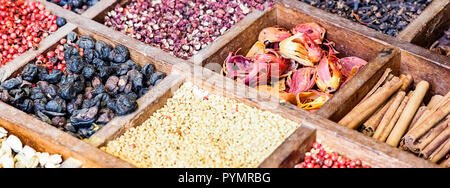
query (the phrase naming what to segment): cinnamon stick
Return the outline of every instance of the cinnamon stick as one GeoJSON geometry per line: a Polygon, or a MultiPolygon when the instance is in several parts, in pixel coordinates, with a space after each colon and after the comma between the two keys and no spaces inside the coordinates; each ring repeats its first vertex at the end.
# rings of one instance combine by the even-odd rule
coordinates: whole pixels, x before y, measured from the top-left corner
{"type": "Polygon", "coordinates": [[[442,132],[448,127],[449,127],[450,121],[450,114],[446,119],[433,128],[429,131],[423,136],[411,145],[405,145],[407,146],[409,150],[415,153],[419,153],[427,146],[442,132]]]}
{"type": "Polygon", "coordinates": [[[379,139],[383,132],[384,132],[394,116],[397,110],[401,104],[406,94],[404,91],[399,91],[391,100],[392,102],[389,106],[387,111],[386,112],[377,128],[375,133],[372,138],[379,139]]]}
{"type": "Polygon", "coordinates": [[[412,129],[417,122],[422,116],[427,109],[429,107],[425,106],[420,106],[415,115],[412,121],[411,122],[410,127],[409,125],[408,131],[412,129]]]}
{"type": "Polygon", "coordinates": [[[375,112],[381,105],[387,101],[389,97],[393,94],[401,87],[402,83],[398,77],[396,77],[382,87],[379,92],[377,92],[370,97],[364,102],[357,106],[340,121],[339,120],[339,124],[354,129],[358,128],[362,121],[363,121],[375,112]]]}
{"type": "Polygon", "coordinates": [[[387,111],[394,101],[395,97],[392,97],[388,102],[388,103],[379,108],[372,116],[363,124],[362,129],[362,133],[368,136],[373,136],[374,133],[377,128],[385,115],[387,111]]]}
{"type": "Polygon", "coordinates": [[[365,100],[371,96],[385,83],[386,83],[386,81],[388,77],[392,71],[390,68],[387,68],[384,73],[379,80],[367,95],[362,99],[358,105],[365,101],[365,100]]]}
{"type": "Polygon", "coordinates": [[[389,123],[378,138],[379,141],[385,142],[388,137],[392,131],[394,127],[398,121],[398,120],[403,112],[409,100],[409,97],[407,96],[405,97],[389,123]]]}
{"type": "Polygon", "coordinates": [[[428,158],[431,160],[429,161],[436,163],[442,159],[450,150],[450,139],[447,139],[444,143],[439,146],[428,158]]]}
{"type": "Polygon", "coordinates": [[[416,140],[422,136],[432,128],[437,123],[445,117],[450,113],[450,100],[446,101],[445,105],[440,108],[433,113],[426,117],[421,123],[417,125],[405,135],[404,140],[405,138],[405,142],[409,147],[409,145],[413,145],[416,140]]]}
{"type": "Polygon", "coordinates": [[[429,109],[430,109],[439,104],[444,97],[445,96],[439,95],[434,95],[431,99],[427,106],[429,109]]]}
{"type": "MultiPolygon", "coordinates": [[[[417,125],[422,123],[428,118],[429,118],[428,116],[435,112],[439,108],[443,105],[444,105],[447,100],[450,100],[450,92],[448,92],[445,96],[441,98],[439,97],[435,97],[435,100],[431,101],[430,102],[427,107],[429,108],[424,112],[424,113],[419,119],[417,122],[412,125],[412,128],[416,127],[417,125]],[[440,98],[441,99],[437,102],[432,102],[438,99],[440,98]]],[[[412,129],[408,131],[409,133],[412,129]]]]}
{"type": "Polygon", "coordinates": [[[397,147],[401,139],[405,133],[411,121],[418,109],[423,99],[429,88],[429,83],[425,81],[422,81],[417,84],[416,89],[410,98],[405,108],[398,121],[394,127],[391,133],[387,139],[386,143],[394,147],[397,147]]]}
{"type": "Polygon", "coordinates": [[[403,84],[401,88],[401,90],[406,91],[408,91],[412,85],[413,81],[414,81],[411,75],[407,74],[409,75],[402,75],[404,74],[400,75],[400,79],[402,80],[403,84]]]}

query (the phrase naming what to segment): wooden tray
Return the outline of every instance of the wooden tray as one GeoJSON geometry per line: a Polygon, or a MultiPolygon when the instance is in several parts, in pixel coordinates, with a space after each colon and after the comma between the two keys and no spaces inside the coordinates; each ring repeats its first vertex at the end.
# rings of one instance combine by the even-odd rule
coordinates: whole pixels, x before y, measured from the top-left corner
{"type": "Polygon", "coordinates": [[[57,42],[71,31],[90,36],[114,46],[120,44],[127,46],[130,50],[132,59],[140,64],[151,63],[159,70],[168,74],[163,82],[138,100],[139,110],[129,115],[116,118],[89,139],[88,144],[30,116],[4,103],[0,103],[0,124],[38,148],[49,152],[62,154],[65,158],[72,157],[83,162],[85,167],[133,167],[133,166],[98,149],[109,141],[121,135],[125,130],[139,125],[165,104],[167,100],[182,83],[188,81],[211,93],[231,98],[248,105],[279,114],[302,125],[262,163],[259,167],[291,167],[302,159],[314,140],[318,139],[334,150],[350,158],[360,158],[363,162],[375,167],[439,167],[434,164],[352,130],[334,123],[354,107],[357,103],[372,87],[387,67],[392,68],[396,74],[409,72],[416,80],[425,79],[432,84],[432,93],[443,94],[450,90],[450,63],[447,58],[431,52],[404,39],[390,37],[343,18],[328,13],[295,0],[278,0],[275,7],[262,12],[256,11],[250,14],[198,54],[186,61],[102,25],[103,18],[117,3],[126,4],[130,0],[102,0],[81,16],[44,0],[40,0],[55,14],[67,19],[68,24],[43,41],[39,50],[26,53],[0,69],[0,79],[4,79],[17,75],[23,66],[40,54],[54,48],[57,42]],[[276,24],[288,27],[305,22],[317,22],[328,30],[327,38],[335,42],[343,56],[354,55],[370,60],[369,64],[342,88],[315,115],[290,104],[280,105],[278,99],[224,77],[216,72],[217,66],[209,66],[211,62],[221,64],[229,52],[242,48],[242,52],[247,51],[256,39],[257,35],[262,28],[276,24]]]}

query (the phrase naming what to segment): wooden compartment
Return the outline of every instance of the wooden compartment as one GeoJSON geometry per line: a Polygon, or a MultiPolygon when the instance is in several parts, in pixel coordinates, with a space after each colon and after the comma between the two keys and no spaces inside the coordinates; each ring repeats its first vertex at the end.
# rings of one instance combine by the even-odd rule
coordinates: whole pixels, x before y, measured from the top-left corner
{"type": "MultiPolygon", "coordinates": [[[[243,19],[234,25],[227,31],[221,36],[217,38],[205,48],[201,49],[197,54],[189,58],[188,60],[193,63],[198,63],[202,62],[216,51],[221,48],[229,41],[235,38],[240,32],[251,24],[257,19],[263,17],[265,13],[266,13],[270,10],[266,8],[266,10],[262,11],[254,10],[243,19]]],[[[124,8],[131,0],[103,0],[105,2],[103,7],[100,9],[103,10],[91,19],[99,23],[104,24],[105,18],[108,12],[112,11],[119,4],[124,8]]],[[[165,56],[169,56],[178,59],[178,58],[171,54],[163,51],[158,48],[156,49],[160,50],[165,56]]],[[[150,45],[147,45],[152,48],[157,48],[150,45]]],[[[137,39],[134,40],[138,41],[137,39]]]]}
{"type": "MultiPolygon", "coordinates": [[[[42,148],[48,147],[58,147],[58,152],[64,155],[74,155],[86,161],[87,166],[96,167],[109,167],[113,166],[120,167],[131,167],[131,166],[93,147],[74,137],[23,112],[5,103],[0,102],[0,109],[7,111],[0,113],[0,123],[7,125],[13,130],[23,127],[28,129],[30,137],[36,136],[36,132],[41,134],[37,143],[42,144],[42,148]],[[74,152],[83,152],[81,155],[74,152]],[[18,119],[13,117],[24,117],[18,119]]],[[[155,65],[157,71],[166,72],[166,76],[160,84],[154,87],[145,95],[138,99],[138,109],[133,113],[123,116],[117,117],[104,126],[106,130],[109,127],[122,126],[128,123],[138,121],[139,117],[145,116],[147,109],[153,107],[149,104],[154,100],[154,95],[165,90],[164,86],[171,84],[172,80],[180,79],[170,74],[171,66],[153,60],[138,52],[131,46],[129,48],[131,59],[142,66],[148,63],[155,65]]],[[[113,47],[122,43],[115,41],[107,35],[88,30],[81,27],[78,27],[73,30],[81,36],[86,35],[90,36],[96,41],[103,41],[113,47]]],[[[29,61],[25,61],[17,64],[6,72],[11,72],[7,78],[13,78],[20,74],[22,69],[29,61]]],[[[58,44],[58,41],[72,31],[68,31],[63,35],[61,35],[54,39],[57,42],[43,52],[55,49],[58,44]]],[[[34,57],[27,58],[33,60],[34,57]]]]}
{"type": "Polygon", "coordinates": [[[337,91],[334,95],[317,113],[327,118],[330,113],[334,113],[341,104],[347,102],[353,98],[357,90],[368,89],[365,85],[359,83],[368,79],[380,68],[390,61],[399,61],[396,55],[400,52],[393,47],[379,42],[363,35],[356,31],[330,24],[328,21],[315,17],[315,13],[307,12],[310,10],[299,10],[295,8],[289,8],[279,3],[272,9],[253,23],[240,32],[237,37],[227,43],[224,47],[219,49],[211,56],[203,61],[200,65],[212,70],[217,73],[221,73],[222,65],[230,52],[235,52],[240,49],[239,54],[245,55],[252,46],[257,40],[260,31],[266,27],[277,25],[287,28],[292,28],[299,24],[304,23],[313,22],[317,23],[326,29],[327,33],[325,38],[336,43],[336,49],[340,52],[339,57],[354,56],[360,57],[370,62],[351,80],[357,80],[347,84],[337,91]]]}

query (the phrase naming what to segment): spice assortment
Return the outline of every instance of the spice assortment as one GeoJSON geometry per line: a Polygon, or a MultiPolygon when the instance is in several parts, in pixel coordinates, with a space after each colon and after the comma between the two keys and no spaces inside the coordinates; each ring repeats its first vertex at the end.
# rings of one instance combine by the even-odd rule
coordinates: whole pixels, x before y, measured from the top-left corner
{"type": "Polygon", "coordinates": [[[368,165],[364,165],[360,159],[356,159],[352,160],[345,157],[320,144],[320,141],[314,143],[311,150],[305,154],[305,159],[300,163],[294,166],[294,168],[372,168],[368,165]]]}
{"type": "Polygon", "coordinates": [[[391,36],[396,36],[411,22],[419,16],[428,5],[432,3],[432,0],[354,0],[299,0],[311,5],[335,14],[366,26],[391,36]]]}
{"type": "Polygon", "coordinates": [[[60,18],[52,14],[47,10],[46,10],[44,5],[39,2],[19,0],[15,1],[9,0],[0,0],[0,25],[1,23],[0,32],[0,68],[15,58],[29,49],[37,47],[40,42],[50,34],[65,24],[64,18],[60,18]]]}
{"type": "Polygon", "coordinates": [[[47,0],[64,8],[72,11],[76,13],[81,14],[87,10],[89,8],[93,6],[100,1],[98,0],[47,0]]]}
{"type": "Polygon", "coordinates": [[[152,64],[147,64],[142,67],[130,59],[130,54],[127,47],[120,45],[113,48],[101,41],[95,42],[90,36],[78,36],[76,32],[71,32],[57,45],[55,50],[47,52],[45,56],[40,54],[34,62],[25,66],[20,76],[4,81],[0,86],[1,100],[27,113],[34,115],[43,121],[82,139],[89,137],[115,117],[130,114],[138,108],[137,99],[148,92],[150,88],[158,84],[165,77],[165,73],[157,72],[152,64]]]}
{"type": "Polygon", "coordinates": [[[1,127],[0,128],[0,168],[56,168],[60,167],[63,161],[60,155],[56,154],[53,154],[37,152],[32,148],[26,145],[24,146],[19,138],[11,134],[8,137],[8,131],[1,127]]]}
{"type": "Polygon", "coordinates": [[[160,48],[165,51],[180,58],[187,59],[196,54],[217,38],[222,35],[234,25],[255,9],[264,11],[266,2],[270,2],[268,6],[272,4],[270,0],[225,0],[221,1],[209,0],[166,0],[168,1],[154,0],[150,1],[144,0],[131,0],[126,7],[122,7],[118,3],[113,11],[109,12],[105,18],[104,24],[150,45],[160,48]]]}
{"type": "Polygon", "coordinates": [[[403,75],[396,77],[391,74],[391,69],[387,69],[381,78],[375,86],[358,105],[339,122],[339,124],[355,129],[359,129],[365,134],[388,144],[394,147],[399,147],[417,154],[436,163],[442,160],[450,151],[450,116],[450,91],[444,96],[436,95],[432,97],[428,105],[425,105],[423,100],[430,87],[429,83],[425,81],[419,81],[414,90],[411,89],[413,81],[412,75],[403,75]]]}
{"type": "Polygon", "coordinates": [[[188,81],[178,89],[164,107],[157,111],[145,122],[140,126],[128,130],[121,136],[110,142],[102,149],[107,152],[140,167],[256,167],[278,147],[299,125],[269,112],[260,110],[221,96],[210,94],[198,88],[188,81]]]}
{"type": "Polygon", "coordinates": [[[450,56],[450,28],[446,31],[445,31],[443,36],[438,40],[434,43],[432,45],[430,48],[430,50],[438,53],[439,54],[446,56],[450,56]]]}
{"type": "Polygon", "coordinates": [[[284,101],[292,103],[303,109],[314,112],[321,108],[323,104],[332,97],[332,93],[334,93],[368,63],[364,60],[357,57],[351,57],[337,58],[339,53],[334,47],[334,43],[325,39],[326,29],[315,23],[306,23],[298,25],[290,31],[285,28],[277,26],[266,28],[260,32],[258,40],[249,51],[246,56],[231,52],[223,64],[222,72],[227,77],[273,95],[279,97],[284,101]]]}

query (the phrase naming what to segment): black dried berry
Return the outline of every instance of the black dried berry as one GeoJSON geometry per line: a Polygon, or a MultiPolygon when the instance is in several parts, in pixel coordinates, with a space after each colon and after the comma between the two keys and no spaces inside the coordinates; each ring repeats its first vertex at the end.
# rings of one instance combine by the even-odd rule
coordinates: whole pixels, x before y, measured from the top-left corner
{"type": "Polygon", "coordinates": [[[143,74],[136,70],[132,70],[127,73],[128,78],[131,80],[131,81],[133,85],[133,89],[135,92],[139,92],[144,86],[143,84],[144,79],[143,74]]]}
{"type": "Polygon", "coordinates": [[[103,109],[100,111],[100,115],[96,122],[97,123],[102,124],[106,124],[112,120],[115,116],[114,112],[112,110],[108,109],[103,109]]]}
{"type": "Polygon", "coordinates": [[[38,74],[38,70],[37,65],[33,64],[27,64],[24,68],[22,72],[22,76],[23,80],[29,81],[32,82],[36,79],[38,74]]]}
{"type": "Polygon", "coordinates": [[[60,17],[59,16],[56,20],[56,23],[58,27],[62,27],[63,26],[66,24],[66,20],[64,18],[60,17]]]}
{"type": "Polygon", "coordinates": [[[74,89],[73,84],[68,84],[66,85],[60,86],[59,90],[58,92],[60,97],[67,100],[70,100],[76,97],[77,93],[75,90],[75,87],[74,89]]]}
{"type": "Polygon", "coordinates": [[[73,115],[70,118],[70,120],[71,124],[76,128],[74,129],[87,128],[89,127],[95,122],[98,111],[98,107],[95,106],[88,109],[87,108],[75,111],[73,115]]]}
{"type": "Polygon", "coordinates": [[[156,86],[158,81],[164,79],[165,76],[164,73],[160,72],[155,72],[157,73],[152,74],[150,78],[148,79],[147,83],[150,87],[150,85],[152,86],[156,86]]]}
{"type": "Polygon", "coordinates": [[[95,43],[93,39],[91,37],[87,36],[81,36],[77,42],[77,45],[81,48],[85,49],[85,50],[89,49],[93,49],[95,45],[95,43]]]}
{"type": "Polygon", "coordinates": [[[47,103],[46,99],[36,99],[38,100],[34,100],[34,111],[36,112],[45,110],[46,103],[47,103]]]}
{"type": "Polygon", "coordinates": [[[99,57],[98,51],[97,53],[94,49],[88,49],[84,51],[84,57],[87,63],[92,63],[92,62],[94,59],[99,57]]]}
{"type": "Polygon", "coordinates": [[[82,0],[69,0],[70,6],[73,8],[81,8],[83,4],[82,0]]]}
{"type": "Polygon", "coordinates": [[[129,67],[130,67],[131,70],[136,70],[141,71],[142,67],[138,64],[132,60],[130,59],[126,61],[125,64],[126,65],[129,67]]]}
{"type": "Polygon", "coordinates": [[[127,61],[130,57],[130,54],[128,48],[122,45],[120,45],[116,47],[110,52],[109,57],[110,60],[117,63],[123,63],[127,61]]]}
{"type": "Polygon", "coordinates": [[[95,58],[92,62],[96,68],[100,70],[100,68],[107,66],[111,65],[106,61],[101,60],[103,59],[95,58]]]}
{"type": "Polygon", "coordinates": [[[154,65],[150,64],[146,64],[142,69],[141,72],[146,78],[150,78],[152,74],[153,75],[155,73],[155,69],[154,65]]]}
{"type": "Polygon", "coordinates": [[[109,60],[109,56],[111,51],[111,47],[106,44],[105,42],[101,41],[100,41],[95,44],[95,48],[96,52],[98,52],[100,58],[104,60],[109,60]]]}
{"type": "Polygon", "coordinates": [[[105,67],[101,67],[99,68],[99,72],[98,76],[103,79],[107,79],[110,75],[116,72],[116,68],[112,66],[103,66],[105,67]]]}
{"type": "Polygon", "coordinates": [[[77,39],[78,35],[78,34],[74,32],[70,32],[67,36],[66,38],[68,42],[74,43],[77,39]]]}
{"type": "Polygon", "coordinates": [[[80,73],[85,65],[85,63],[82,57],[80,56],[72,56],[70,59],[66,60],[66,65],[68,70],[74,73],[80,73]]]}
{"type": "Polygon", "coordinates": [[[108,104],[108,108],[112,109],[113,110],[120,116],[128,114],[133,112],[137,109],[138,105],[135,98],[129,95],[120,95],[118,99],[109,103],[108,104]]]}
{"type": "Polygon", "coordinates": [[[63,127],[66,123],[66,119],[65,118],[60,116],[55,116],[57,117],[52,118],[52,125],[59,128],[59,127],[63,127]]]}
{"type": "Polygon", "coordinates": [[[103,84],[99,84],[95,86],[94,85],[94,89],[93,92],[92,92],[94,96],[101,94],[106,92],[105,86],[103,84]]]}
{"type": "Polygon", "coordinates": [[[53,99],[58,96],[58,90],[59,90],[58,86],[51,84],[43,90],[42,91],[45,95],[47,98],[52,99],[53,99]]]}
{"type": "Polygon", "coordinates": [[[77,133],[83,138],[88,138],[92,136],[92,135],[96,133],[96,132],[92,126],[88,128],[80,128],[77,133]]]}
{"type": "Polygon", "coordinates": [[[73,46],[67,46],[66,48],[65,46],[64,54],[64,58],[66,61],[70,59],[74,56],[79,56],[80,54],[79,50],[77,50],[79,49],[73,46]]]}
{"type": "Polygon", "coordinates": [[[39,119],[42,119],[40,120],[49,124],[52,124],[51,119],[46,115],[40,111],[36,111],[36,114],[39,119]]]}
{"type": "Polygon", "coordinates": [[[111,76],[111,78],[110,76],[106,82],[105,87],[107,92],[112,93],[117,93],[119,89],[118,85],[119,79],[117,76],[111,76]]]}
{"type": "Polygon", "coordinates": [[[95,75],[96,70],[94,66],[92,65],[87,65],[83,68],[82,73],[82,74],[85,78],[90,79],[94,77],[95,75]]]}
{"type": "Polygon", "coordinates": [[[31,89],[31,94],[30,98],[33,100],[46,98],[45,97],[45,95],[44,94],[39,87],[35,87],[31,89]]]}
{"type": "Polygon", "coordinates": [[[59,70],[54,69],[50,74],[44,74],[43,77],[44,80],[52,84],[54,84],[59,83],[63,75],[63,72],[59,70]]]}
{"type": "Polygon", "coordinates": [[[39,80],[44,80],[44,75],[48,74],[48,69],[46,67],[42,66],[38,66],[38,76],[39,80]]]}
{"type": "Polygon", "coordinates": [[[52,100],[47,103],[45,108],[47,111],[61,113],[66,111],[66,101],[60,98],[61,97],[56,97],[56,98],[52,100]]]}
{"type": "Polygon", "coordinates": [[[29,113],[31,113],[33,109],[33,102],[29,99],[25,99],[23,103],[18,105],[18,108],[23,111],[29,113]]]}
{"type": "Polygon", "coordinates": [[[4,89],[9,90],[15,88],[16,88],[21,85],[23,81],[21,77],[16,78],[10,79],[2,83],[0,86],[1,87],[4,89]]]}

